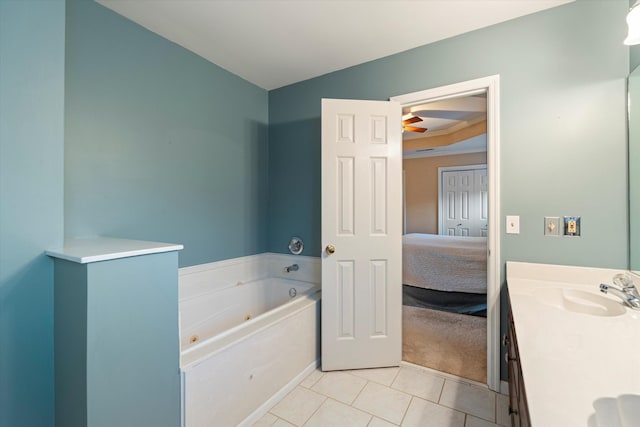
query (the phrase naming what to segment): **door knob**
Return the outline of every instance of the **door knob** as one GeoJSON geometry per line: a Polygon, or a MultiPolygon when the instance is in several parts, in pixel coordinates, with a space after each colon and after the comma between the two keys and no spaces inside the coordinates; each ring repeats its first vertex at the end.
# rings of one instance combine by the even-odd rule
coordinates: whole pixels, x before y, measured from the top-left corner
{"type": "Polygon", "coordinates": [[[328,255],[330,255],[334,253],[335,251],[335,246],[331,244],[330,244],[326,246],[325,250],[328,255]]]}

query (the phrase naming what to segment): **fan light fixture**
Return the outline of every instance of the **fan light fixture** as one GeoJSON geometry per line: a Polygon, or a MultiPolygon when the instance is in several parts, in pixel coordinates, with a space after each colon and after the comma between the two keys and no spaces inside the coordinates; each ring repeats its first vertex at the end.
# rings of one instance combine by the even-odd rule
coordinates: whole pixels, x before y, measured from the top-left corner
{"type": "Polygon", "coordinates": [[[627,23],[628,27],[628,34],[624,42],[625,45],[633,45],[640,44],[640,0],[637,0],[631,8],[626,18],[627,23]]]}

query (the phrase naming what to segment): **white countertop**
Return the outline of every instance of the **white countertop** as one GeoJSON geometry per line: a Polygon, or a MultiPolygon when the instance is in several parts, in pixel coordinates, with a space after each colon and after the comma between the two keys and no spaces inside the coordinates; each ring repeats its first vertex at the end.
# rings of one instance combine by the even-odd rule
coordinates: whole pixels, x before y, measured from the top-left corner
{"type": "Polygon", "coordinates": [[[176,244],[146,241],[100,237],[95,238],[77,239],[65,240],[64,247],[44,251],[49,256],[83,264],[135,256],[166,252],[182,250],[184,245],[176,244]]]}
{"type": "Polygon", "coordinates": [[[572,312],[544,302],[538,297],[547,288],[551,287],[589,292],[622,304],[617,297],[599,292],[599,283],[611,284],[613,276],[622,270],[562,266],[511,262],[507,262],[507,280],[528,406],[533,427],[595,427],[640,426],[640,311],[625,307],[621,315],[608,317],[572,312]],[[626,421],[619,418],[620,407],[627,416],[626,421]]]}

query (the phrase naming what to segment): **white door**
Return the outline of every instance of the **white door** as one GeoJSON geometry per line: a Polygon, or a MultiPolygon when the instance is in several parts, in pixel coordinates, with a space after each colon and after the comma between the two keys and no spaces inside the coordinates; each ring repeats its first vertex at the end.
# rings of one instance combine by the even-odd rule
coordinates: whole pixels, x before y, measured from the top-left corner
{"type": "Polygon", "coordinates": [[[487,172],[486,167],[481,169],[449,170],[444,170],[440,172],[441,191],[440,204],[441,221],[440,234],[455,236],[470,236],[474,237],[487,236],[488,215],[487,180],[487,172]]]}
{"type": "Polygon", "coordinates": [[[401,188],[402,166],[401,109],[398,103],[390,102],[322,99],[322,317],[321,324],[322,371],[392,366],[399,366],[402,356],[402,260],[402,199],[401,188]]]}

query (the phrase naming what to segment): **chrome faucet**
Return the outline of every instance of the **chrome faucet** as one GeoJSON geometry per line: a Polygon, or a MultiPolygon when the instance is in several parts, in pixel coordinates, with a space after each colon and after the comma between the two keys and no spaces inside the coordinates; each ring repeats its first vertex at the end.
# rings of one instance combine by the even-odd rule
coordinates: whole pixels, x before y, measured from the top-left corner
{"type": "Polygon", "coordinates": [[[299,268],[298,264],[295,264],[288,266],[284,268],[284,271],[287,273],[294,271],[298,271],[299,269],[299,268]]]}
{"type": "Polygon", "coordinates": [[[631,277],[625,274],[616,274],[613,279],[613,285],[600,284],[600,291],[604,293],[610,293],[621,299],[628,306],[634,309],[640,309],[640,295],[631,277]]]}

